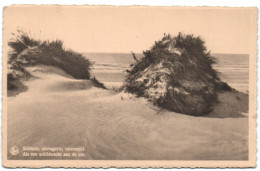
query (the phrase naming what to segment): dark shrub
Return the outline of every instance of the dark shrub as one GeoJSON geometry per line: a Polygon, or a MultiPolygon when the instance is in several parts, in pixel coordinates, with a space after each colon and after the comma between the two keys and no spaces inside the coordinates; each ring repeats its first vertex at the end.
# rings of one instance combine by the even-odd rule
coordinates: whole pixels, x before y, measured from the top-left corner
{"type": "Polygon", "coordinates": [[[215,58],[211,56],[210,52],[208,52],[204,44],[204,41],[199,37],[195,37],[192,35],[184,35],[180,33],[177,36],[173,37],[169,34],[164,36],[160,41],[155,42],[151,49],[143,52],[143,58],[137,60],[128,71],[125,81],[124,87],[127,92],[133,93],[147,98],[156,104],[164,108],[177,112],[196,116],[205,114],[210,112],[217,101],[217,92],[222,91],[231,91],[232,89],[225,83],[221,82],[218,72],[211,66],[217,62],[215,58]]]}
{"type": "Polygon", "coordinates": [[[81,54],[74,52],[71,50],[65,50],[63,46],[63,42],[61,40],[51,41],[44,41],[36,40],[32,38],[26,33],[18,29],[18,34],[13,34],[15,38],[11,39],[7,44],[12,48],[12,52],[9,55],[8,62],[11,66],[10,69],[15,70],[20,72],[24,72],[24,66],[31,66],[37,64],[41,64],[53,66],[60,68],[70,75],[77,79],[90,79],[90,75],[91,65],[90,61],[81,54]],[[19,64],[20,68],[16,68],[13,66],[18,66],[19,64]]]}

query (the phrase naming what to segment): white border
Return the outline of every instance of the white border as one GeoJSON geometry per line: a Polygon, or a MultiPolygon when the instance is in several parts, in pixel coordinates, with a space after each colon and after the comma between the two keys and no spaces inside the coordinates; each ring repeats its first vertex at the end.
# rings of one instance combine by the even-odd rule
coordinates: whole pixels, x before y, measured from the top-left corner
{"type": "MultiPolygon", "coordinates": [[[[256,7],[260,8],[260,2],[257,0],[173,0],[175,1],[167,0],[36,0],[6,0],[5,2],[1,2],[5,0],[0,1],[1,8],[0,19],[1,26],[0,33],[2,39],[3,19],[3,7],[6,6],[13,4],[52,4],[73,5],[71,4],[77,5],[81,5],[85,4],[92,5],[118,5],[116,6],[122,5],[126,6],[131,5],[139,5],[162,6],[219,6],[242,7],[256,7]]],[[[2,65],[1,66],[0,64],[0,68],[1,82],[2,80],[2,65]]],[[[0,41],[1,46],[0,47],[1,55],[2,53],[2,41],[0,41]]],[[[258,143],[260,139],[259,132],[257,138],[258,143]]],[[[258,105],[259,103],[260,98],[258,95],[257,97],[258,105]]],[[[260,160],[258,160],[257,163],[258,167],[260,164],[260,160]]],[[[259,66],[257,69],[258,74],[260,70],[259,66]]],[[[1,102],[0,110],[2,111],[2,104],[1,102]]],[[[260,149],[259,146],[259,142],[256,149],[260,149]]],[[[1,95],[2,93],[2,88],[1,86],[0,93],[1,95]]],[[[258,12],[258,21],[259,19],[260,14],[258,12]]],[[[258,126],[257,131],[258,133],[260,129],[258,126]]],[[[0,58],[0,59],[1,65],[2,63],[2,58],[0,58]]],[[[260,83],[259,81],[258,81],[257,82],[258,87],[260,83]]],[[[257,109],[257,113],[259,113],[260,109],[257,109]]],[[[259,95],[260,90],[258,89],[257,91],[259,95]]],[[[257,155],[259,158],[259,153],[258,151],[257,155]]],[[[258,66],[257,64],[258,67],[260,63],[258,60],[258,66]]],[[[257,122],[260,121],[258,117],[257,122]]],[[[0,153],[2,153],[1,148],[0,149],[0,153]]],[[[230,169],[233,170],[239,170],[237,169],[230,169]]],[[[250,169],[243,169],[246,170],[252,170],[250,169]]],[[[259,21],[258,23],[258,29],[259,27],[259,21]]],[[[258,50],[259,48],[259,42],[258,44],[258,50]]],[[[183,169],[186,170],[191,170],[189,169],[183,169]]],[[[6,169],[2,167],[1,169],[6,169]]],[[[34,169],[29,169],[32,170],[36,170],[34,169]]],[[[51,169],[46,169],[49,170],[51,169]]],[[[76,169],[71,169],[74,170],[76,169]]]]}

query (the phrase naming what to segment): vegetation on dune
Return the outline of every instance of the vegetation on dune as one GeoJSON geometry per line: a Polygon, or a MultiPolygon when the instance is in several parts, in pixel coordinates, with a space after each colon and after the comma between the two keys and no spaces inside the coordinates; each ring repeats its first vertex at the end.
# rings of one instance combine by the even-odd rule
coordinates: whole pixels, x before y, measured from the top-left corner
{"type": "MultiPolygon", "coordinates": [[[[8,89],[15,89],[14,80],[21,79],[26,79],[30,77],[30,74],[26,71],[25,67],[32,66],[37,64],[41,64],[46,65],[57,67],[63,70],[68,74],[72,76],[77,79],[91,79],[90,71],[92,66],[91,62],[82,55],[71,50],[67,50],[63,47],[63,43],[61,40],[51,41],[45,41],[37,40],[32,38],[25,32],[21,30],[18,30],[17,34],[13,34],[14,38],[11,39],[8,43],[12,50],[8,56],[8,89]]],[[[95,82],[99,82],[96,80],[95,78],[95,82]]],[[[101,86],[101,83],[97,85],[101,86]]]]}
{"type": "Polygon", "coordinates": [[[232,88],[220,80],[219,73],[211,66],[217,62],[215,58],[211,56],[210,52],[208,52],[205,46],[205,42],[200,37],[196,37],[192,35],[185,35],[181,33],[174,37],[169,34],[165,34],[161,40],[155,42],[151,49],[143,52],[144,57],[138,60],[133,53],[133,57],[136,61],[127,72],[128,73],[126,77],[124,87],[127,92],[133,93],[147,98],[156,104],[164,108],[178,112],[191,115],[202,115],[210,112],[217,101],[217,92],[222,91],[231,91],[232,88]]]}

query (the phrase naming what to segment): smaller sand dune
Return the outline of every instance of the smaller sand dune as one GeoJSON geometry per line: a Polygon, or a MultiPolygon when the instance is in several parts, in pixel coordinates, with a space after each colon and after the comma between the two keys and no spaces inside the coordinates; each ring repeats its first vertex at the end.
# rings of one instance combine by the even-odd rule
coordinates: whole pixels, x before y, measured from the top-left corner
{"type": "Polygon", "coordinates": [[[33,76],[40,81],[32,82],[33,86],[31,84],[30,88],[31,88],[39,93],[63,92],[70,91],[81,90],[85,90],[89,89],[95,85],[92,80],[78,80],[69,75],[62,70],[56,67],[49,66],[43,65],[39,65],[32,67],[28,67],[27,69],[31,74],[33,76]]]}
{"type": "Polygon", "coordinates": [[[42,76],[44,77],[49,76],[45,74],[57,75],[68,78],[73,78],[72,76],[68,74],[64,71],[61,69],[57,67],[50,66],[44,65],[36,65],[34,66],[25,68],[31,73],[31,74],[37,77],[42,77],[42,76]]]}

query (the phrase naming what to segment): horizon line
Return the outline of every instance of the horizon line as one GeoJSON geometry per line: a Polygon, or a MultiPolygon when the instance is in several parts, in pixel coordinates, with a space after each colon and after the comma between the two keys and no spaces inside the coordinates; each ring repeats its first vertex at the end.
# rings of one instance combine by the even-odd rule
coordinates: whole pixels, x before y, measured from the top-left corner
{"type": "MultiPolygon", "coordinates": [[[[142,54],[144,52],[136,52],[132,51],[128,52],[95,52],[91,51],[93,52],[78,52],[81,53],[107,53],[122,54],[131,54],[131,52],[138,54],[142,54]]],[[[221,52],[216,52],[212,53],[211,51],[211,54],[226,54],[241,55],[249,55],[249,53],[229,53],[223,52],[225,53],[221,52]]]]}

